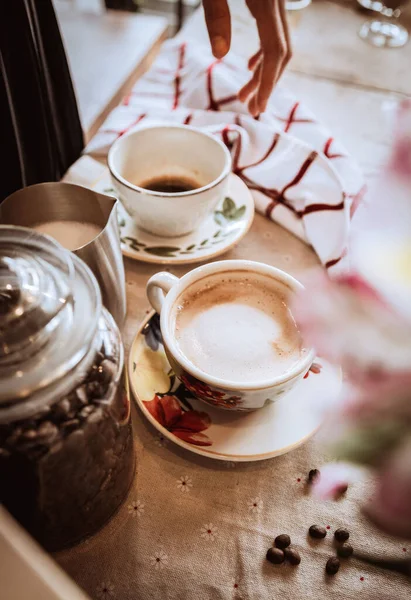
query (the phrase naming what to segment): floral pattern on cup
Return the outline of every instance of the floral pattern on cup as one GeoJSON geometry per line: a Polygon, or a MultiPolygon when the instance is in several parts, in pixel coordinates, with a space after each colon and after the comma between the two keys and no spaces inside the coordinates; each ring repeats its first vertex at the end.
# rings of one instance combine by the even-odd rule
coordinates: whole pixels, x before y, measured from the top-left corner
{"type": "Polygon", "coordinates": [[[179,377],[187,389],[195,396],[204,401],[220,408],[240,410],[242,402],[241,398],[242,397],[228,394],[224,391],[219,390],[204,383],[184,371],[179,377]]]}

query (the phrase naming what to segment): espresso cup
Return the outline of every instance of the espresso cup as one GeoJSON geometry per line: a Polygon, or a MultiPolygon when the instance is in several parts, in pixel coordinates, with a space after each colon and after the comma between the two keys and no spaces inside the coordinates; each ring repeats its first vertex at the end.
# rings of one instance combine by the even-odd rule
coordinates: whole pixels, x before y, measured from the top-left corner
{"type": "Polygon", "coordinates": [[[112,145],[107,158],[113,184],[127,210],[141,228],[153,234],[168,237],[180,236],[189,233],[198,227],[226,195],[231,167],[231,156],[225,145],[216,137],[192,127],[181,125],[169,125],[140,128],[129,134],[121,137],[112,145]]]}
{"type": "Polygon", "coordinates": [[[287,392],[301,380],[310,368],[315,356],[313,349],[305,347],[289,307],[292,303],[292,296],[303,288],[302,284],[288,274],[276,268],[260,263],[242,260],[216,262],[194,269],[180,279],[167,272],[157,273],[147,283],[147,296],[152,306],[160,316],[160,325],[165,351],[174,373],[195,397],[213,406],[236,411],[248,411],[260,408],[287,392]]]}

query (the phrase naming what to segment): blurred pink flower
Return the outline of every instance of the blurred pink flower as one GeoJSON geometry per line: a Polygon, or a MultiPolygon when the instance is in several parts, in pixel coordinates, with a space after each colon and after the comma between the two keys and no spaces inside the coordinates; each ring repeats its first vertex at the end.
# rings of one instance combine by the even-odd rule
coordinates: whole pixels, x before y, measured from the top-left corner
{"type": "Polygon", "coordinates": [[[366,514],[382,529],[393,535],[411,538],[411,433],[387,458],[379,470],[379,475],[374,496],[365,508],[366,514]]]}
{"type": "Polygon", "coordinates": [[[411,367],[411,347],[410,338],[411,328],[375,291],[366,281],[356,274],[347,275],[332,281],[326,274],[316,272],[308,283],[306,292],[298,296],[294,308],[302,331],[308,343],[314,346],[318,353],[339,364],[354,378],[363,378],[368,373],[374,375],[379,372],[394,370],[403,371],[411,367]]]}
{"type": "Polygon", "coordinates": [[[358,210],[359,217],[351,247],[351,272],[332,280],[324,273],[316,273],[306,285],[306,291],[295,300],[295,314],[307,342],[315,347],[319,354],[342,366],[346,376],[345,393],[338,412],[327,426],[328,444],[334,455],[344,462],[327,465],[321,469],[321,477],[314,487],[314,494],[323,499],[335,498],[343,487],[357,478],[358,472],[346,462],[371,468],[376,478],[375,493],[363,510],[379,527],[392,534],[411,537],[411,102],[405,102],[399,112],[399,123],[389,165],[383,172],[371,200],[358,210]]]}
{"type": "Polygon", "coordinates": [[[337,462],[325,465],[321,470],[321,475],[316,481],[313,487],[313,492],[316,497],[322,500],[331,500],[338,499],[342,492],[350,484],[360,480],[363,478],[363,472],[357,467],[353,467],[351,464],[343,462],[337,462]]]}
{"type": "Polygon", "coordinates": [[[403,101],[399,107],[397,129],[394,142],[392,155],[389,166],[391,170],[401,177],[407,178],[411,177],[411,100],[408,99],[403,101]]]}

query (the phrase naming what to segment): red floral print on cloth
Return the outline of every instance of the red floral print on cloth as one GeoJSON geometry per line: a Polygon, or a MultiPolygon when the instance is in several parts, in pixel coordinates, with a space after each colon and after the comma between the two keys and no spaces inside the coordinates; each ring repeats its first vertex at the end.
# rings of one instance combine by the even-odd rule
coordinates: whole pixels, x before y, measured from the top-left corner
{"type": "Polygon", "coordinates": [[[211,424],[210,416],[207,413],[193,410],[183,411],[179,402],[175,396],[171,395],[160,396],[156,395],[151,401],[143,401],[144,405],[157,422],[171,432],[177,437],[191,444],[201,446],[211,446],[212,442],[209,437],[202,432],[209,428],[211,424]]]}
{"type": "Polygon", "coordinates": [[[304,379],[308,378],[311,372],[315,374],[319,374],[321,373],[322,365],[321,365],[318,363],[313,363],[310,368],[304,376],[304,379]]]}
{"type": "Polygon", "coordinates": [[[186,373],[184,373],[180,378],[187,389],[192,393],[207,402],[216,406],[228,409],[235,408],[241,405],[242,401],[240,396],[230,396],[223,392],[217,390],[198,380],[192,376],[186,373]]]}

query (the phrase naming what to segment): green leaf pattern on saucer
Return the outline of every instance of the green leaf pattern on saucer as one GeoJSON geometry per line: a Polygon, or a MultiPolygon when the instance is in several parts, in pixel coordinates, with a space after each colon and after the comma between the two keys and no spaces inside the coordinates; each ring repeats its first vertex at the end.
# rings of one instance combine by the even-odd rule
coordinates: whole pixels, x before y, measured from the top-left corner
{"type": "MultiPolygon", "coordinates": [[[[162,258],[180,258],[194,256],[202,253],[206,253],[214,248],[217,250],[219,246],[225,245],[227,238],[234,236],[238,233],[238,224],[244,219],[246,212],[246,205],[237,206],[234,200],[230,197],[226,197],[218,209],[214,213],[214,220],[215,226],[213,231],[205,238],[186,245],[151,245],[139,239],[134,235],[129,235],[130,223],[131,220],[124,207],[120,204],[118,213],[118,220],[120,231],[120,237],[122,245],[127,249],[138,255],[150,255],[162,258]]],[[[102,189],[102,192],[111,195],[118,197],[116,191],[111,187],[102,189]]]]}
{"type": "Polygon", "coordinates": [[[229,223],[240,219],[244,216],[246,209],[245,205],[237,207],[234,201],[230,197],[226,197],[223,202],[222,210],[215,211],[214,215],[214,219],[217,224],[223,227],[229,223]]]}

